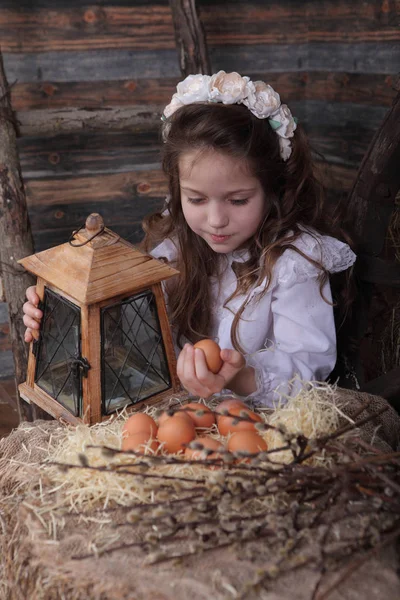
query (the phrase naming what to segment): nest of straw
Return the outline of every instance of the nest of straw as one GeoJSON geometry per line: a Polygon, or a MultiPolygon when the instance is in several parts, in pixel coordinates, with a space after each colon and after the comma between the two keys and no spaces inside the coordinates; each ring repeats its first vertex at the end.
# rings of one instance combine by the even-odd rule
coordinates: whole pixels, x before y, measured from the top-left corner
{"type": "MultiPolygon", "coordinates": [[[[65,596],[72,599],[129,597],[134,590],[136,598],[150,599],[164,585],[162,598],[251,598],[285,574],[285,579],[299,568],[319,567],[308,579],[316,593],[337,586],[325,577],[356,552],[387,544],[400,533],[399,474],[399,454],[381,453],[358,438],[359,429],[375,416],[365,415],[365,403],[350,419],[334,388],[325,386],[304,392],[273,412],[260,411],[266,426],[264,433],[270,449],[239,463],[228,452],[219,462],[191,461],[161,452],[144,455],[120,452],[121,431],[127,415],[121,414],[109,422],[94,426],[62,427],[55,423],[21,427],[18,453],[14,453],[4,440],[0,445],[0,469],[3,491],[0,500],[2,522],[0,574],[5,598],[35,597],[47,599],[65,596]],[[213,573],[210,586],[202,596],[199,590],[208,567],[213,573]],[[165,592],[165,579],[171,587],[171,596],[165,592]],[[189,574],[194,588],[187,590],[189,574]],[[21,579],[21,570],[29,576],[21,579]]],[[[172,397],[168,405],[175,406],[181,401],[172,397]]],[[[206,402],[214,410],[217,401],[206,402]]],[[[151,414],[157,409],[149,408],[145,411],[151,414]]],[[[218,436],[216,429],[208,434],[218,436]]]]}
{"type": "MultiPolygon", "coordinates": [[[[90,427],[86,425],[64,428],[64,438],[48,455],[42,467],[43,472],[49,475],[58,491],[62,489],[67,508],[75,510],[92,507],[101,503],[106,507],[115,502],[120,505],[129,505],[134,502],[147,503],[156,500],[159,488],[164,492],[169,477],[188,478],[190,485],[213,476],[216,469],[221,467],[232,468],[235,460],[243,457],[226,453],[222,460],[217,460],[210,466],[210,461],[186,460],[183,456],[167,454],[162,447],[155,453],[147,444],[145,460],[134,452],[120,452],[122,437],[122,428],[127,418],[126,413],[122,412],[110,420],[90,427]],[[143,480],[125,476],[136,460],[149,462],[145,478],[153,480],[144,486],[143,480]]],[[[265,431],[258,432],[267,442],[268,452],[258,456],[256,460],[267,460],[270,465],[290,464],[293,460],[294,452],[298,451],[298,439],[314,440],[323,435],[330,434],[338,429],[341,418],[352,422],[334,401],[334,388],[324,385],[303,392],[295,398],[290,399],[273,411],[269,409],[257,409],[265,425],[265,431]]],[[[329,464],[329,459],[323,451],[310,455],[309,464],[329,464]]],[[[214,425],[203,433],[225,444],[226,439],[219,434],[218,428],[214,425]]],[[[172,397],[165,408],[175,409],[184,407],[184,401],[172,397]]],[[[155,418],[160,411],[159,407],[150,406],[142,411],[155,418]]],[[[216,410],[219,400],[203,401],[212,410],[216,410]]],[[[168,491],[170,499],[176,497],[172,483],[168,491]]]]}

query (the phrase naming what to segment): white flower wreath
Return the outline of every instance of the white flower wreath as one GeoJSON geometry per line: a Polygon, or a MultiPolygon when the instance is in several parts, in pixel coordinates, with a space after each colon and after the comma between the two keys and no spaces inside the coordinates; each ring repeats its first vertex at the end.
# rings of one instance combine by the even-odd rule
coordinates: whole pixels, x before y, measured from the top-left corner
{"type": "MultiPolygon", "coordinates": [[[[268,119],[269,123],[279,137],[280,151],[281,158],[285,161],[290,157],[292,150],[289,138],[293,137],[298,122],[292,115],[286,104],[281,104],[279,94],[269,85],[261,81],[252,82],[249,77],[240,75],[236,72],[228,73],[222,70],[212,76],[197,74],[188,76],[177,85],[177,91],[173,96],[170,103],[166,106],[162,118],[165,122],[179,107],[197,102],[204,102],[230,104],[243,104],[259,119],[268,119]]],[[[168,127],[164,132],[164,137],[168,136],[168,127]]]]}

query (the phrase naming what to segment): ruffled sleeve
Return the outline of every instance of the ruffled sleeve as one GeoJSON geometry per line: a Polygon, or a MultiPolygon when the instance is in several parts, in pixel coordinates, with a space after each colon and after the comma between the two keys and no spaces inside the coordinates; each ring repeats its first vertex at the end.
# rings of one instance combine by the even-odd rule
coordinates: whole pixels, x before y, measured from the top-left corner
{"type": "MultiPolygon", "coordinates": [[[[297,248],[306,256],[319,263],[331,274],[340,272],[346,270],[354,264],[356,256],[349,246],[341,241],[329,236],[323,236],[312,233],[305,232],[292,244],[297,248]]],[[[278,260],[275,266],[275,277],[278,282],[283,285],[291,285],[296,282],[302,282],[306,281],[311,277],[317,277],[321,272],[320,268],[302,256],[294,250],[289,248],[282,255],[278,260]]]]}
{"type": "MultiPolygon", "coordinates": [[[[275,265],[274,278],[271,295],[272,331],[265,348],[247,356],[247,364],[255,369],[257,389],[249,398],[259,405],[273,406],[276,402],[297,394],[306,382],[324,381],[333,369],[336,361],[336,335],[330,286],[328,281],[323,285],[321,297],[318,275],[322,272],[318,267],[292,249],[287,249],[275,265]]],[[[330,274],[347,269],[354,263],[356,256],[347,245],[333,238],[325,236],[314,237],[305,233],[296,242],[296,246],[307,256],[321,263],[330,274]]]]}

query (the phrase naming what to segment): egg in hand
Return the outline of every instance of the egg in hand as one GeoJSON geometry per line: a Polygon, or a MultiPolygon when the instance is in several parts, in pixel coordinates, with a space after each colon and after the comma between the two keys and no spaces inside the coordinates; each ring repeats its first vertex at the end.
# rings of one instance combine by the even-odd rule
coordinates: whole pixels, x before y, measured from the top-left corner
{"type": "Polygon", "coordinates": [[[222,366],[223,362],[220,356],[221,349],[217,343],[210,339],[204,339],[194,344],[194,349],[201,349],[204,353],[207,366],[208,369],[215,374],[219,372],[222,366]]]}

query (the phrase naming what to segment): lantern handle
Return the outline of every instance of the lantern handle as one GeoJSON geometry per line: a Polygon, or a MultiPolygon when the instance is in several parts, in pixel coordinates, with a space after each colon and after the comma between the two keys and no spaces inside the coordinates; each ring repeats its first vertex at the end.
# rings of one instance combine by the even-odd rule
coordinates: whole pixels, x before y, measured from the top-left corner
{"type": "Polygon", "coordinates": [[[85,242],[77,244],[73,244],[72,241],[77,233],[85,227],[83,224],[78,230],[74,231],[73,232],[69,238],[68,243],[73,247],[81,247],[85,245],[96,237],[104,232],[105,228],[104,226],[97,232],[85,241],[85,242]]]}

